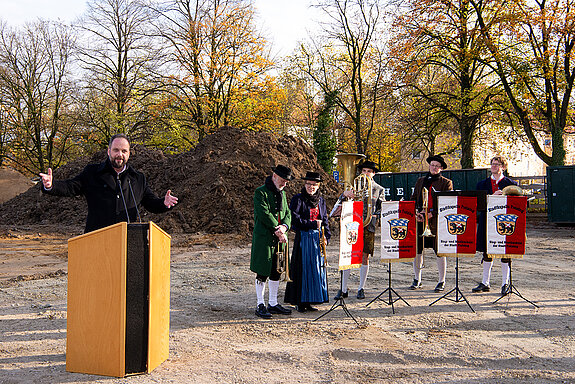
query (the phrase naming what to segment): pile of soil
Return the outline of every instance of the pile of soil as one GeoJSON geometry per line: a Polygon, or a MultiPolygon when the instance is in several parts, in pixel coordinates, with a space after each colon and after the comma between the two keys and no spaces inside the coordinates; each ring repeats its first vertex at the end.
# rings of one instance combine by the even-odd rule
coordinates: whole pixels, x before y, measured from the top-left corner
{"type": "MultiPolygon", "coordinates": [[[[325,181],[322,185],[322,192],[331,208],[341,190],[336,182],[320,168],[314,150],[302,139],[290,136],[277,137],[269,133],[248,131],[226,127],[203,139],[194,150],[175,155],[166,155],[161,151],[139,146],[133,146],[129,164],[146,175],[149,185],[158,196],[163,196],[169,188],[179,199],[179,204],[170,212],[160,215],[150,214],[142,210],[142,220],[152,220],[168,232],[181,233],[230,233],[250,236],[253,225],[253,193],[271,172],[273,166],[283,164],[292,168],[298,178],[304,176],[306,171],[319,171],[325,181]]],[[[0,221],[12,225],[58,224],[83,226],[86,218],[86,205],[83,197],[69,198],[54,197],[42,194],[38,185],[0,206],[0,221]]],[[[66,179],[77,175],[87,163],[103,161],[106,157],[105,150],[67,164],[54,172],[55,179],[66,179]]],[[[288,199],[300,191],[303,185],[303,180],[295,180],[286,187],[288,199]]]]}
{"type": "Polygon", "coordinates": [[[11,168],[2,166],[0,169],[0,204],[1,204],[28,190],[34,183],[28,178],[17,171],[11,168]]]}

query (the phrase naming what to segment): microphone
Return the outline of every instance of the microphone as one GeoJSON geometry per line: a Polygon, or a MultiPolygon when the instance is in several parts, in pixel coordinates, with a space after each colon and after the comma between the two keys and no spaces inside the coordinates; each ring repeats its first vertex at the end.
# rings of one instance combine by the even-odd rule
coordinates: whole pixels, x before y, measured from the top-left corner
{"type": "Polygon", "coordinates": [[[130,224],[130,219],[129,214],[124,196],[122,189],[121,182],[119,176],[119,174],[117,174],[117,182],[122,200],[127,218],[127,223],[130,224]]]}
{"type": "Polygon", "coordinates": [[[128,185],[131,196],[134,202],[135,208],[136,210],[139,223],[143,222],[141,220],[141,219],[138,207],[138,203],[135,198],[131,184],[130,179],[128,179],[128,185]]]}

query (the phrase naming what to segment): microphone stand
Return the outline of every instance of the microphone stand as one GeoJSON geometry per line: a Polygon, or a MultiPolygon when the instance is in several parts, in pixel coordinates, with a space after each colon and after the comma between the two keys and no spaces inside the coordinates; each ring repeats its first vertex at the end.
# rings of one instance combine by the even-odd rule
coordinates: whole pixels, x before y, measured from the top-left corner
{"type": "Polygon", "coordinates": [[[141,219],[138,207],[138,204],[135,198],[131,184],[130,179],[128,179],[128,185],[130,193],[134,203],[137,214],[139,224],[140,223],[142,222],[141,219]]]}
{"type": "Polygon", "coordinates": [[[119,176],[119,174],[117,174],[117,182],[122,200],[124,207],[127,219],[127,223],[130,224],[129,212],[128,211],[126,201],[123,192],[121,182],[119,176]]]}

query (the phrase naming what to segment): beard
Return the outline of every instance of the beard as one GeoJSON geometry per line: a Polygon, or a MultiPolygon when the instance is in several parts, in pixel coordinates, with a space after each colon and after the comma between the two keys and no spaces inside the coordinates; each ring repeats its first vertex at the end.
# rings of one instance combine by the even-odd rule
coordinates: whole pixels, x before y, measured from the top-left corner
{"type": "Polygon", "coordinates": [[[110,157],[110,161],[114,169],[123,169],[126,163],[126,161],[121,157],[117,157],[113,159],[111,158],[110,157]]]}

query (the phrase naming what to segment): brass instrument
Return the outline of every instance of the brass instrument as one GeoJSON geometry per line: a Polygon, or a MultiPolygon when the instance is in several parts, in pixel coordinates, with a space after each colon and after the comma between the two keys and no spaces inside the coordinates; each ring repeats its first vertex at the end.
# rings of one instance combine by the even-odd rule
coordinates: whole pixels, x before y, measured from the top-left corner
{"type": "MultiPolygon", "coordinates": [[[[364,202],[364,212],[366,212],[366,216],[364,219],[363,226],[366,227],[370,222],[373,214],[372,199],[372,179],[363,174],[355,177],[356,169],[358,163],[365,158],[365,155],[359,154],[345,154],[338,154],[336,157],[341,165],[342,171],[342,179],[346,190],[353,190],[356,196],[356,201],[360,200],[364,202]]],[[[330,215],[335,211],[335,206],[330,215]]],[[[340,204],[340,200],[336,205],[340,204]]]]}
{"type": "Polygon", "coordinates": [[[327,269],[328,265],[327,255],[326,244],[326,240],[324,232],[323,225],[321,226],[319,230],[320,234],[319,242],[320,252],[323,258],[323,267],[327,269]]]}
{"type": "Polygon", "coordinates": [[[422,191],[423,196],[423,207],[425,220],[424,223],[424,230],[421,236],[422,237],[434,237],[434,235],[432,234],[428,224],[428,198],[429,194],[427,188],[424,187],[422,191]]]}
{"type": "Polygon", "coordinates": [[[284,276],[280,281],[292,282],[292,281],[289,275],[289,261],[290,263],[289,254],[289,242],[283,243],[278,241],[276,247],[275,253],[276,261],[276,269],[279,274],[284,276]]]}
{"type": "Polygon", "coordinates": [[[508,186],[503,188],[502,193],[503,195],[510,196],[521,196],[524,194],[522,188],[516,185],[510,185],[508,186]]]}

